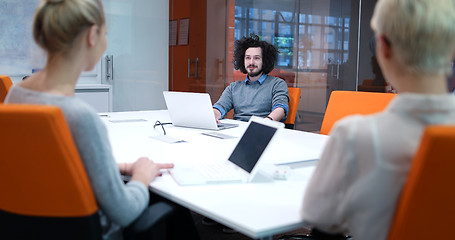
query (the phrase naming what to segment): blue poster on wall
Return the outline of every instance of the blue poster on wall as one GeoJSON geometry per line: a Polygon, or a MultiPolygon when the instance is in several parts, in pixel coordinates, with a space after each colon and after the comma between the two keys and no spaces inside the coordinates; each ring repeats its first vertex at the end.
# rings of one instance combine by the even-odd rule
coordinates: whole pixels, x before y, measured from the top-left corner
{"type": "Polygon", "coordinates": [[[39,3],[39,0],[0,0],[0,74],[7,75],[14,77],[19,77],[32,74],[32,69],[43,68],[45,61],[45,56],[43,52],[34,42],[32,35],[32,23],[35,10],[39,3]]]}

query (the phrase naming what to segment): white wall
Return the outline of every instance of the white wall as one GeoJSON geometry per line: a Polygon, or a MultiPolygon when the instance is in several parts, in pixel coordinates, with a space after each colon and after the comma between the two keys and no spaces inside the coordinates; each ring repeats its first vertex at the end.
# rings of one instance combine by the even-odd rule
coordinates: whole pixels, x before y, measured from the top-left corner
{"type": "MultiPolygon", "coordinates": [[[[131,0],[103,0],[105,10],[108,29],[107,40],[108,38],[108,48],[105,54],[114,56],[114,75],[113,80],[106,79],[103,74],[102,83],[113,85],[113,111],[149,110],[164,109],[166,108],[162,92],[168,90],[169,60],[168,54],[169,22],[169,1],[131,0]]],[[[105,67],[103,64],[102,70],[104,74],[105,67]]]]}
{"type": "MultiPolygon", "coordinates": [[[[168,90],[168,41],[169,1],[131,0],[103,0],[107,18],[108,32],[108,47],[106,54],[114,55],[114,81],[105,80],[105,71],[104,56],[93,71],[82,73],[78,83],[78,89],[84,89],[84,96],[92,92],[99,94],[100,87],[107,89],[101,84],[109,84],[113,92],[112,99],[104,100],[112,103],[110,109],[117,111],[166,109],[162,93],[162,91],[168,90]],[[87,86],[100,85],[92,91],[87,86]]],[[[32,35],[32,27],[33,15],[40,0],[0,0],[0,74],[10,76],[14,83],[21,81],[24,76],[32,74],[32,69],[40,69],[45,65],[46,59],[45,53],[34,43],[32,35]]],[[[93,105],[99,105],[94,99],[93,105]]],[[[92,99],[89,95],[86,99],[92,99]]]]}

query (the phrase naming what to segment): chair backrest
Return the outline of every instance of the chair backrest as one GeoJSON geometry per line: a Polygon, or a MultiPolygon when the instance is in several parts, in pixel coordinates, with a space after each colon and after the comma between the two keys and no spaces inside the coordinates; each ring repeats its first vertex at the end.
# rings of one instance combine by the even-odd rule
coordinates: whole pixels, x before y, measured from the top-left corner
{"type": "Polygon", "coordinates": [[[332,91],[326,110],[322,124],[320,133],[328,135],[335,122],[346,116],[354,114],[370,114],[378,112],[383,111],[390,101],[394,98],[396,94],[386,93],[365,92],[349,91],[332,91]]]}
{"type": "Polygon", "coordinates": [[[61,110],[57,107],[52,106],[0,104],[0,150],[1,154],[0,163],[0,223],[0,238],[6,235],[21,239],[26,239],[35,234],[47,239],[101,239],[101,229],[97,212],[98,208],[86,173],[61,110]],[[59,233],[64,233],[63,238],[59,233]]]}
{"type": "Polygon", "coordinates": [[[299,88],[289,87],[288,89],[290,101],[289,99],[289,111],[287,117],[286,121],[285,119],[285,124],[290,124],[293,126],[294,126],[297,114],[299,102],[300,100],[301,89],[299,88]]]}
{"type": "Polygon", "coordinates": [[[453,234],[453,218],[455,215],[455,192],[452,188],[452,185],[455,180],[455,160],[454,156],[455,136],[455,126],[428,126],[424,133],[418,150],[414,158],[399,200],[389,232],[388,240],[409,239],[449,239],[453,234]]]}
{"type": "Polygon", "coordinates": [[[4,75],[0,75],[0,103],[3,103],[9,90],[13,83],[9,77],[4,75]]]}

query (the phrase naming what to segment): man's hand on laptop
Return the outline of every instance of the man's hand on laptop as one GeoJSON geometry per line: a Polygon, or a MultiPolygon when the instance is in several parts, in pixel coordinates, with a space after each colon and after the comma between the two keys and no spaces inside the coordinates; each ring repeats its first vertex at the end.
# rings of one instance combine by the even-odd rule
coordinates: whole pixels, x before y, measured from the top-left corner
{"type": "Polygon", "coordinates": [[[221,113],[218,109],[214,108],[213,109],[214,113],[217,124],[221,123],[219,119],[221,119],[222,115],[221,117],[221,113]]]}

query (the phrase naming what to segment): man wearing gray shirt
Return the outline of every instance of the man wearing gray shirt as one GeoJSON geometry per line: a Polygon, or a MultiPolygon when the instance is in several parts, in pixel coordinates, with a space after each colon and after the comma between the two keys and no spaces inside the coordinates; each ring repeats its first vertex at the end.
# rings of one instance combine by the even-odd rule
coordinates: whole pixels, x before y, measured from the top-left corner
{"type": "Polygon", "coordinates": [[[234,68],[248,75],[245,80],[231,83],[224,91],[219,99],[213,106],[214,113],[217,120],[224,118],[227,112],[234,108],[234,120],[248,121],[251,116],[258,116],[277,121],[284,121],[287,115],[289,107],[288,108],[289,97],[287,84],[280,78],[267,75],[274,67],[277,57],[278,50],[272,45],[264,41],[260,41],[257,35],[252,34],[249,38],[244,37],[236,41],[236,46],[234,52],[234,68]]]}

